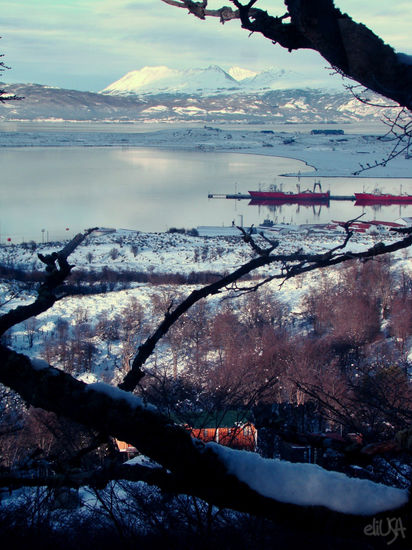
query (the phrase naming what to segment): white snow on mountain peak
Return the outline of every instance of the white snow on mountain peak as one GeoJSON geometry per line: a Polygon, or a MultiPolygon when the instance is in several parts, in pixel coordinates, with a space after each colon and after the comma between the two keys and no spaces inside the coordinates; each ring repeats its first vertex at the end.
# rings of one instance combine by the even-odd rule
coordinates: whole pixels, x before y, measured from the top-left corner
{"type": "Polygon", "coordinates": [[[258,74],[257,72],[246,69],[237,66],[233,66],[235,67],[232,67],[227,71],[229,75],[233,78],[238,81],[241,81],[247,78],[252,78],[258,74]]]}
{"type": "Polygon", "coordinates": [[[217,65],[212,65],[206,68],[193,68],[184,70],[172,69],[165,66],[147,67],[130,72],[104,89],[101,93],[117,95],[132,95],[160,93],[207,94],[242,91],[251,92],[292,87],[290,83],[302,82],[301,76],[288,70],[272,68],[259,73],[250,70],[235,66],[231,68],[227,72],[217,65]]]}
{"type": "Polygon", "coordinates": [[[165,66],[151,67],[144,67],[141,69],[129,72],[125,76],[106,87],[102,92],[115,95],[122,95],[148,93],[190,93],[206,91],[211,92],[239,87],[239,83],[235,79],[222,69],[215,64],[206,68],[196,68],[183,70],[171,69],[165,66]]]}
{"type": "Polygon", "coordinates": [[[270,68],[259,73],[252,77],[243,80],[242,84],[246,87],[257,90],[277,89],[294,88],[301,88],[303,87],[302,83],[305,81],[301,74],[288,70],[276,68],[270,68]]]}
{"type": "Polygon", "coordinates": [[[142,68],[143,69],[131,71],[118,80],[114,82],[104,89],[101,93],[134,93],[143,88],[150,86],[155,86],[155,84],[169,79],[175,79],[178,75],[178,71],[169,68],[165,66],[146,66],[142,68]]]}

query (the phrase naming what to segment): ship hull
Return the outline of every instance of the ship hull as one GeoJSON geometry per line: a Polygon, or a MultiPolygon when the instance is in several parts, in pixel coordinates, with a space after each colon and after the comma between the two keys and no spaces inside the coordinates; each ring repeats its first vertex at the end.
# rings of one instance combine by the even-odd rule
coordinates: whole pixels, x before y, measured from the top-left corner
{"type": "Polygon", "coordinates": [[[384,194],[362,193],[355,193],[356,203],[357,204],[371,205],[376,204],[412,204],[412,195],[400,195],[384,194]]]}

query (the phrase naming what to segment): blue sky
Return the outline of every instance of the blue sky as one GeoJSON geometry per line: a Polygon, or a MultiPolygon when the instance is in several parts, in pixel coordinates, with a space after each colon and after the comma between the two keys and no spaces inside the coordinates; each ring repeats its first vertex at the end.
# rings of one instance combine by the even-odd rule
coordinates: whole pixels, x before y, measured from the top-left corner
{"type": "MultiPolygon", "coordinates": [[[[1,79],[7,82],[32,82],[73,89],[99,91],[128,72],[145,66],[164,65],[174,68],[206,67],[215,64],[227,69],[235,65],[258,71],[274,66],[302,73],[305,86],[326,84],[340,86],[340,77],[330,77],[325,62],[318,54],[308,51],[288,52],[257,35],[248,36],[248,32],[241,29],[238,20],[222,25],[216,20],[201,21],[181,10],[169,6],[158,0],[2,0],[2,13],[0,51],[5,54],[5,61],[12,69],[2,74],[1,79]]],[[[411,0],[386,2],[374,0],[336,0],[335,5],[358,21],[363,22],[399,51],[412,54],[412,4],[411,0]]],[[[274,15],[281,15],[284,11],[283,0],[259,0],[257,6],[267,10],[274,15]]],[[[208,0],[211,8],[229,4],[228,0],[208,0]]]]}

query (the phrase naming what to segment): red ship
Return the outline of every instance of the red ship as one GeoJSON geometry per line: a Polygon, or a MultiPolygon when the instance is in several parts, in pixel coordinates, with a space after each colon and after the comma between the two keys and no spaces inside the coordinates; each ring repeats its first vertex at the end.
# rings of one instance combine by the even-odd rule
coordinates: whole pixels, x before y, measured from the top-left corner
{"type": "Polygon", "coordinates": [[[306,202],[324,202],[330,200],[330,191],[322,192],[320,182],[315,182],[313,190],[308,190],[300,191],[300,187],[298,186],[298,193],[289,192],[285,192],[273,185],[268,191],[249,191],[253,201],[266,201],[287,203],[306,202]],[[319,191],[315,191],[316,187],[319,187],[319,191]]]}
{"type": "Polygon", "coordinates": [[[386,204],[412,204],[412,195],[402,194],[397,195],[376,191],[372,193],[354,193],[356,200],[356,205],[363,205],[386,204]]]}

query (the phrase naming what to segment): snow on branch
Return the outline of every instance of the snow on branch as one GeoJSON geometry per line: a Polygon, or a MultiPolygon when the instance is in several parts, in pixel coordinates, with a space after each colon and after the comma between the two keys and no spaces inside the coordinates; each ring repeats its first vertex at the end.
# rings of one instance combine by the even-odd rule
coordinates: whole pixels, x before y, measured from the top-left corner
{"type": "Polygon", "coordinates": [[[303,506],[324,506],[330,509],[347,514],[360,515],[371,515],[400,507],[406,504],[408,500],[408,491],[391,487],[364,479],[350,478],[343,473],[326,470],[315,464],[303,463],[292,463],[275,459],[266,459],[255,453],[245,451],[241,452],[212,443],[208,443],[221,458],[227,466],[229,472],[261,494],[270,498],[303,506]]]}

